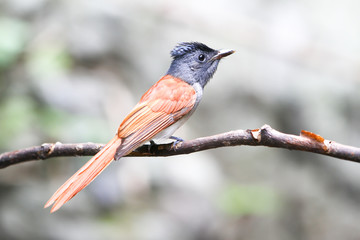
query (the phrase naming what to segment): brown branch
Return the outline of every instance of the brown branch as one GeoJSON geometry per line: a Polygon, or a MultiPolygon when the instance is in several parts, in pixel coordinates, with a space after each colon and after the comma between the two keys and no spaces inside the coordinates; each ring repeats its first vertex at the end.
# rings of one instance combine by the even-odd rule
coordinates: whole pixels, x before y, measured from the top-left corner
{"type": "MultiPolygon", "coordinates": [[[[304,151],[321,154],[355,162],[360,162],[360,148],[340,144],[333,141],[327,140],[316,134],[303,130],[299,136],[282,133],[274,129],[265,124],[261,129],[251,130],[238,130],[211,136],[196,139],[179,143],[175,146],[171,143],[152,146],[145,145],[140,147],[127,156],[168,156],[186,154],[221,147],[247,145],[255,146],[259,145],[264,146],[304,151]]],[[[45,144],[11,152],[4,153],[0,155],[0,168],[4,168],[11,165],[23,162],[35,160],[42,160],[54,157],[65,156],[90,156],[95,154],[105,145],[92,143],[69,144],[55,143],[45,143],[45,144]]]]}

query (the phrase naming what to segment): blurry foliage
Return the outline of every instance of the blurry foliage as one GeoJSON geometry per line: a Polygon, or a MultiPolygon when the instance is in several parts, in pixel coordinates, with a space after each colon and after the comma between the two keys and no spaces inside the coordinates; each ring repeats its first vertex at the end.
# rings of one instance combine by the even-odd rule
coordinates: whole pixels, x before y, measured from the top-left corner
{"type": "Polygon", "coordinates": [[[59,74],[65,72],[70,69],[72,64],[72,60],[70,56],[64,47],[59,44],[58,45],[54,44],[55,45],[50,45],[40,46],[32,51],[29,55],[28,64],[28,69],[32,77],[36,79],[41,78],[46,78],[56,74],[59,74]]]}
{"type": "Polygon", "coordinates": [[[59,109],[46,106],[42,106],[32,99],[25,96],[13,96],[0,103],[0,146],[5,149],[11,146],[13,140],[29,132],[32,132],[36,130],[39,143],[46,141],[55,141],[64,138],[78,137],[92,141],[98,139],[98,134],[93,131],[88,131],[88,129],[102,129],[104,124],[101,120],[87,116],[73,115],[59,109]]]}
{"type": "Polygon", "coordinates": [[[41,136],[43,134],[47,136],[47,138],[52,137],[55,139],[64,129],[57,127],[58,126],[62,126],[62,124],[66,118],[66,115],[58,110],[38,107],[36,102],[31,98],[24,96],[10,97],[0,104],[0,130],[0,146],[5,147],[10,146],[13,139],[24,134],[25,133],[36,129],[41,131],[37,134],[41,136]]]}
{"type": "Polygon", "coordinates": [[[28,38],[28,25],[18,19],[2,18],[0,20],[0,69],[5,68],[13,63],[21,52],[23,51],[25,44],[28,38]]]}
{"type": "Polygon", "coordinates": [[[68,118],[70,118],[70,116],[61,110],[48,107],[43,107],[38,109],[36,113],[37,118],[37,122],[41,127],[42,131],[51,139],[56,139],[65,129],[64,123],[66,123],[68,118]]]}
{"type": "Polygon", "coordinates": [[[227,214],[233,216],[263,215],[275,213],[280,203],[280,199],[276,192],[270,188],[263,185],[248,185],[230,184],[229,186],[225,187],[219,199],[219,204],[221,209],[227,214]]]}
{"type": "Polygon", "coordinates": [[[1,111],[0,120],[0,146],[6,146],[7,142],[11,142],[11,139],[27,129],[32,127],[34,118],[34,103],[32,99],[27,97],[13,97],[8,99],[0,104],[0,113],[1,111]]]}

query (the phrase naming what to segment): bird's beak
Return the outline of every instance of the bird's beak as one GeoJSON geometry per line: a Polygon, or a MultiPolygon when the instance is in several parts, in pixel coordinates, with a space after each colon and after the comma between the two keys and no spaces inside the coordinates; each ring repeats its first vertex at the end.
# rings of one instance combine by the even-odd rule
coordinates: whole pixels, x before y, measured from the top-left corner
{"type": "Polygon", "coordinates": [[[233,50],[225,49],[221,50],[218,50],[217,54],[210,59],[210,61],[219,60],[222,58],[232,54],[236,51],[233,50]]]}

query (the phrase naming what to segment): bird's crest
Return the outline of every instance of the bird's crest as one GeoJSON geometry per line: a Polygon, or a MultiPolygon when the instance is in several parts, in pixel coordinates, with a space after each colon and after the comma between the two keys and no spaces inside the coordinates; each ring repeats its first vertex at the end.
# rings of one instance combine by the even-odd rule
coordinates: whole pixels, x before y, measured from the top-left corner
{"type": "Polygon", "coordinates": [[[199,42],[183,42],[181,43],[180,43],[170,52],[172,57],[175,58],[183,56],[184,54],[198,50],[200,50],[208,52],[215,51],[204,44],[199,42]]]}

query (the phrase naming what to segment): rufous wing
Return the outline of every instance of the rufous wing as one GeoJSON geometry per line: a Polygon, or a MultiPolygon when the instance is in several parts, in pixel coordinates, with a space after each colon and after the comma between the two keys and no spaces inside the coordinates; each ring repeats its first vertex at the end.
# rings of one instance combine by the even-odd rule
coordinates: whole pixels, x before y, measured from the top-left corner
{"type": "Polygon", "coordinates": [[[154,85],[144,94],[139,102],[121,124],[118,130],[118,136],[124,140],[116,155],[116,159],[130,152],[143,143],[150,140],[160,132],[170,126],[189,113],[195,105],[196,99],[196,91],[192,86],[180,79],[167,75],[166,75],[154,85]]]}

